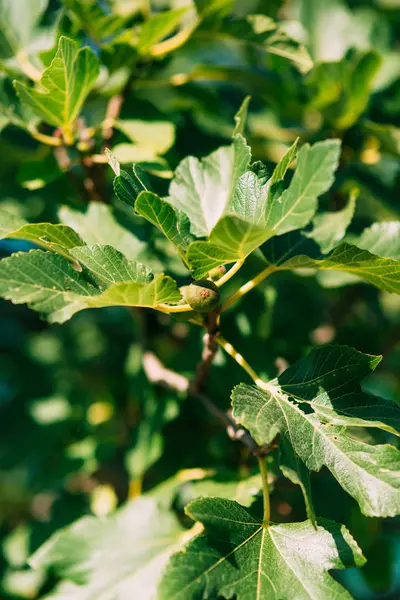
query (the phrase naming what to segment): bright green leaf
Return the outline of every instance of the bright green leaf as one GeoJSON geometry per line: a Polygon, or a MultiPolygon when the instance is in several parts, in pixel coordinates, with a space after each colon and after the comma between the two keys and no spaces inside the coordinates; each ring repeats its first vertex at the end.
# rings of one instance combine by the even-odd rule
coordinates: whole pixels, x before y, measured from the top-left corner
{"type": "Polygon", "coordinates": [[[235,125],[233,133],[233,138],[238,134],[244,135],[244,131],[246,123],[247,118],[248,108],[251,98],[251,96],[246,96],[241,105],[234,118],[235,122],[235,125]]]}
{"type": "Polygon", "coordinates": [[[284,155],[277,165],[274,170],[270,181],[270,185],[271,185],[280,181],[284,178],[287,171],[290,166],[297,156],[298,150],[298,146],[299,138],[297,138],[292,145],[284,155]]]}
{"type": "Polygon", "coordinates": [[[57,52],[49,67],[43,73],[40,82],[45,91],[39,91],[16,80],[15,85],[22,101],[29,105],[46,122],[70,133],[72,125],[78,116],[86,98],[97,78],[99,71],[99,62],[92,50],[87,47],[79,48],[78,43],[62,35],[59,40],[57,52]]]}
{"type": "Polygon", "coordinates": [[[115,154],[108,149],[105,149],[105,154],[109,163],[115,174],[115,176],[113,184],[115,193],[120,200],[133,207],[134,207],[136,199],[140,192],[151,190],[150,185],[144,172],[138,165],[134,164],[132,165],[133,175],[131,175],[120,167],[119,161],[115,154]]]}
{"type": "Polygon", "coordinates": [[[220,220],[211,233],[209,241],[205,242],[193,242],[188,249],[187,256],[189,264],[193,271],[193,277],[198,278],[203,277],[211,269],[226,263],[242,260],[250,253],[264,242],[268,233],[264,227],[252,224],[239,217],[233,216],[225,216],[220,220]]]}
{"type": "Polygon", "coordinates": [[[135,119],[121,119],[116,121],[114,127],[123,133],[135,144],[142,148],[146,149],[153,156],[165,154],[172,146],[175,140],[175,127],[173,123],[166,121],[146,121],[135,119]]]}
{"type": "Polygon", "coordinates": [[[288,189],[279,196],[273,193],[271,187],[267,205],[265,219],[266,226],[274,231],[274,235],[281,235],[290,231],[304,227],[314,215],[317,207],[317,199],[331,187],[334,179],[334,173],[337,167],[340,153],[340,140],[327,140],[313,145],[305,144],[299,151],[296,170],[288,189]]]}
{"type": "Polygon", "coordinates": [[[212,230],[208,241],[193,242],[188,249],[188,261],[194,272],[194,277],[201,277],[210,269],[225,263],[242,260],[250,253],[270,238],[306,226],[316,211],[318,197],[330,187],[337,164],[340,146],[337,140],[315,143],[311,148],[307,143],[300,151],[296,171],[288,188],[283,192],[281,179],[296,153],[296,143],[290,148],[277,167],[273,186],[265,184],[263,177],[259,178],[252,172],[246,172],[237,181],[229,212],[235,212],[237,216],[227,215],[220,219],[212,230]]]}
{"type": "Polygon", "coordinates": [[[216,224],[228,206],[234,194],[237,182],[242,174],[247,170],[250,159],[250,150],[242,136],[237,135],[231,145],[227,147],[222,147],[201,160],[194,157],[185,158],[178,167],[170,186],[168,201],[175,207],[187,214],[191,222],[191,232],[197,236],[207,236],[216,224]]]}

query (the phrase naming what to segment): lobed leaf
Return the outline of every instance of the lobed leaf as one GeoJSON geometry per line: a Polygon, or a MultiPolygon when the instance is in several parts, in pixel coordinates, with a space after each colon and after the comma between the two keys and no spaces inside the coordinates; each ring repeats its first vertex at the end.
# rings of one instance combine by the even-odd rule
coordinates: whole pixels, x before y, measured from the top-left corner
{"type": "Polygon", "coordinates": [[[317,143],[310,147],[307,143],[299,152],[298,163],[294,176],[288,188],[284,192],[282,180],[288,167],[296,155],[296,141],[278,164],[270,181],[265,183],[264,172],[260,177],[252,171],[247,171],[237,180],[235,190],[226,212],[236,213],[223,216],[212,229],[208,241],[198,241],[190,245],[187,256],[195,277],[204,276],[208,270],[225,263],[243,260],[254,250],[270,238],[306,226],[316,211],[318,196],[328,190],[333,180],[333,174],[337,166],[340,144],[336,139],[325,142],[317,143]]]}
{"type": "MultiPolygon", "coordinates": [[[[389,406],[388,412],[377,402],[374,411],[363,409],[360,400],[362,394],[359,384],[360,380],[375,368],[382,357],[366,355],[351,348],[339,346],[328,346],[314,351],[284,372],[279,378],[265,385],[265,390],[242,384],[235,388],[232,395],[234,417],[242,425],[247,428],[260,445],[268,445],[279,432],[287,438],[296,454],[305,464],[308,469],[319,471],[323,465],[327,466],[343,488],[357,500],[363,513],[369,516],[394,516],[400,512],[400,482],[398,476],[400,465],[400,453],[395,447],[387,445],[372,446],[351,437],[343,428],[336,425],[377,427],[398,434],[395,428],[399,422],[399,409],[394,405],[389,406]],[[305,403],[310,405],[314,412],[302,410],[305,403]]],[[[369,398],[371,408],[374,402],[369,398]]]]}
{"type": "Polygon", "coordinates": [[[111,306],[143,306],[153,308],[162,303],[176,303],[182,298],[174,280],[161,274],[150,280],[150,271],[141,265],[127,261],[123,255],[110,246],[92,246],[94,247],[75,248],[71,253],[83,267],[82,273],[76,271],[63,257],[38,250],[27,253],[18,253],[0,262],[0,295],[17,304],[28,303],[31,308],[39,312],[51,322],[65,322],[78,311],[88,308],[97,308],[111,306]]]}
{"type": "Polygon", "coordinates": [[[231,145],[227,147],[222,147],[201,160],[194,157],[185,158],[178,167],[170,186],[168,202],[173,206],[187,214],[191,223],[191,231],[194,235],[199,237],[208,235],[216,224],[229,204],[234,194],[237,182],[242,174],[247,170],[250,159],[250,149],[241,135],[237,135],[231,145]]]}
{"type": "Polygon", "coordinates": [[[185,510],[191,518],[204,523],[205,533],[194,538],[183,551],[175,555],[170,559],[160,585],[159,600],[196,600],[202,598],[235,597],[239,600],[306,600],[310,598],[337,598],[350,599],[348,592],[328,574],[330,569],[364,565],[365,560],[355,541],[345,527],[330,521],[322,521],[315,531],[310,521],[286,524],[272,524],[267,528],[246,509],[236,502],[220,498],[205,498],[192,501],[185,510]]]}
{"type": "Polygon", "coordinates": [[[180,548],[185,538],[185,532],[179,524],[173,513],[159,506],[154,499],[142,497],[126,504],[113,515],[106,518],[84,517],[67,527],[53,534],[33,555],[29,561],[31,566],[36,569],[49,570],[70,583],[62,586],[50,597],[66,600],[88,600],[95,597],[114,598],[121,600],[130,600],[136,597],[142,600],[153,600],[163,567],[172,553],[180,548]]]}
{"type": "Polygon", "coordinates": [[[87,47],[80,48],[77,42],[62,35],[59,40],[57,52],[49,67],[44,71],[40,81],[41,86],[45,91],[39,91],[16,80],[15,86],[21,100],[31,107],[45,122],[65,130],[70,130],[80,111],[87,96],[96,80],[99,73],[99,62],[92,50],[87,47]]]}

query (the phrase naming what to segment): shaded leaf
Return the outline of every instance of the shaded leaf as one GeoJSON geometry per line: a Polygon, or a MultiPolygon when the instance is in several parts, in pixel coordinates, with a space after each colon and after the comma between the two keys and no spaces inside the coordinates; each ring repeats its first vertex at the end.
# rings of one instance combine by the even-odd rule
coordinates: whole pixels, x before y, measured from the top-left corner
{"type": "Polygon", "coordinates": [[[159,596],[160,600],[175,599],[193,600],[201,598],[235,597],[239,600],[284,600],[332,597],[350,598],[349,594],[327,573],[331,569],[365,564],[362,553],[345,527],[329,521],[322,521],[316,531],[310,522],[271,525],[267,528],[246,509],[236,502],[219,498],[197,499],[187,506],[186,511],[191,518],[203,522],[206,534],[195,537],[182,552],[175,555],[170,559],[161,582],[159,596]]]}
{"type": "Polygon", "coordinates": [[[396,156],[400,156],[400,128],[394,125],[377,123],[370,121],[366,121],[364,124],[364,128],[366,132],[376,137],[380,142],[382,151],[387,152],[396,156]]]}
{"type": "Polygon", "coordinates": [[[187,12],[187,7],[178,9],[166,11],[152,16],[145,22],[140,31],[139,37],[136,46],[137,49],[140,54],[148,54],[153,45],[162,40],[174,31],[182,20],[182,16],[187,12]]]}
{"type": "Polygon", "coordinates": [[[312,501],[311,491],[310,472],[307,468],[302,460],[296,455],[287,439],[283,438],[280,442],[279,447],[279,467],[285,477],[289,479],[293,483],[300,486],[303,496],[305,504],[307,516],[315,528],[316,526],[316,519],[315,512],[312,501]]]}
{"type": "Polygon", "coordinates": [[[71,256],[69,250],[77,246],[83,246],[84,242],[76,232],[70,226],[47,223],[41,223],[33,224],[25,221],[19,217],[0,209],[0,239],[6,238],[21,239],[28,240],[46,249],[54,251],[71,260],[71,256]]]}
{"type": "Polygon", "coordinates": [[[84,517],[66,528],[54,533],[47,542],[36,551],[29,561],[33,568],[50,570],[66,581],[70,582],[68,586],[63,586],[51,597],[66,600],[87,600],[100,596],[105,599],[131,600],[136,597],[146,600],[153,600],[161,572],[170,555],[181,547],[185,533],[172,513],[158,506],[157,502],[151,498],[139,498],[122,506],[114,515],[106,518],[84,517]]]}
{"type": "Polygon", "coordinates": [[[251,15],[244,19],[225,20],[222,25],[219,31],[220,34],[233,40],[253,47],[255,46],[271,54],[276,55],[293,63],[296,68],[303,73],[308,72],[313,66],[313,62],[306,48],[296,40],[292,38],[285,32],[283,28],[272,19],[263,15],[251,15]]]}
{"type": "Polygon", "coordinates": [[[89,246],[96,244],[109,245],[120,251],[129,260],[136,260],[146,247],[145,243],[140,240],[132,233],[119,224],[114,215],[111,207],[99,202],[90,202],[85,213],[81,213],[66,206],[62,206],[59,210],[59,216],[62,222],[65,223],[75,230],[85,242],[89,246]]]}
{"type": "Polygon", "coordinates": [[[27,47],[33,36],[35,29],[39,22],[48,5],[48,0],[37,0],[27,3],[23,0],[0,0],[0,56],[3,58],[9,58],[17,55],[19,51],[27,47]]]}
{"type": "Polygon", "coordinates": [[[94,39],[99,41],[104,38],[108,38],[115,36],[123,26],[125,19],[120,16],[105,13],[97,1],[98,0],[86,0],[83,2],[79,0],[65,0],[66,7],[70,12],[75,20],[79,21],[82,28],[94,39]]]}
{"type": "Polygon", "coordinates": [[[304,255],[295,256],[279,266],[279,270],[306,268],[315,268],[325,270],[336,270],[345,272],[354,275],[367,282],[381,289],[394,293],[400,294],[400,264],[398,261],[388,258],[376,256],[365,250],[360,249],[355,246],[346,243],[342,243],[327,256],[319,260],[312,259],[304,255]]]}
{"type": "Polygon", "coordinates": [[[324,254],[332,250],[335,245],[343,238],[354,214],[356,202],[356,194],[351,194],[347,205],[341,210],[334,212],[325,212],[316,214],[313,220],[313,229],[309,232],[303,234],[314,240],[319,246],[324,254]]]}

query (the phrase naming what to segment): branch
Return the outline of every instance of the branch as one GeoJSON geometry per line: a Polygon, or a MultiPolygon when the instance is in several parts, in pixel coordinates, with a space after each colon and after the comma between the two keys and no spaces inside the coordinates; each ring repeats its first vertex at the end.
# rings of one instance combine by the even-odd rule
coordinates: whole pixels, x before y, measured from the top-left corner
{"type": "Polygon", "coordinates": [[[203,366],[203,360],[198,366],[195,379],[191,383],[188,378],[165,367],[159,359],[153,353],[148,351],[144,353],[143,360],[143,364],[144,370],[148,378],[152,383],[164,386],[180,392],[185,392],[199,400],[205,409],[225,426],[230,439],[239,441],[245,445],[251,453],[257,456],[264,456],[276,446],[272,444],[268,447],[259,446],[252,437],[249,432],[237,425],[233,418],[230,414],[223,411],[216,405],[212,401],[207,395],[195,389],[195,385],[204,384],[203,377],[211,365],[210,360],[212,350],[204,348],[203,355],[207,353],[206,362],[208,366],[203,366]]]}

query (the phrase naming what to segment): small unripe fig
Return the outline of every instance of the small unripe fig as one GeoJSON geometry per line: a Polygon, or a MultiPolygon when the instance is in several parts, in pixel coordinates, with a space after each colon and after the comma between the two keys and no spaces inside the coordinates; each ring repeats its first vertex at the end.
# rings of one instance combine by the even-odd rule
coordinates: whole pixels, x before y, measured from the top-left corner
{"type": "Polygon", "coordinates": [[[208,313],[216,309],[220,302],[220,294],[219,289],[212,281],[206,280],[199,280],[191,283],[185,291],[186,300],[190,307],[197,312],[204,313],[208,313]]]}
{"type": "Polygon", "coordinates": [[[218,281],[226,272],[226,267],[222,265],[210,270],[209,274],[209,278],[213,281],[218,281]]]}

